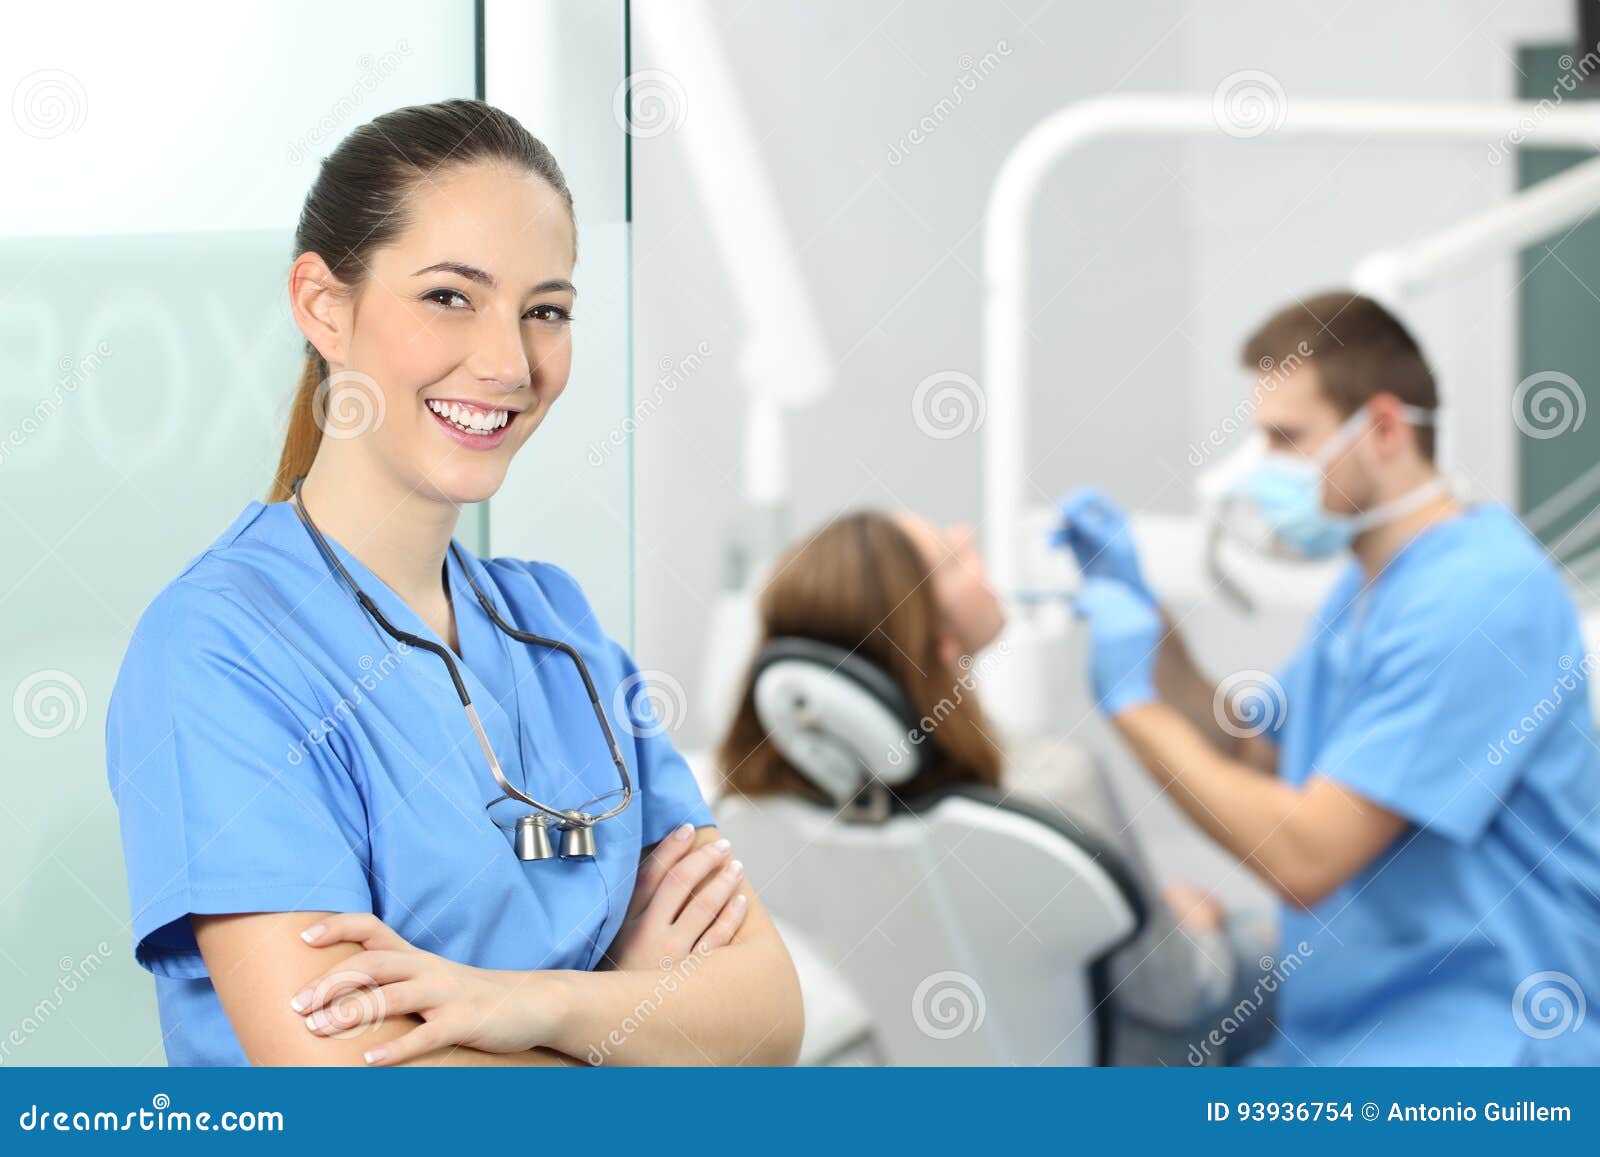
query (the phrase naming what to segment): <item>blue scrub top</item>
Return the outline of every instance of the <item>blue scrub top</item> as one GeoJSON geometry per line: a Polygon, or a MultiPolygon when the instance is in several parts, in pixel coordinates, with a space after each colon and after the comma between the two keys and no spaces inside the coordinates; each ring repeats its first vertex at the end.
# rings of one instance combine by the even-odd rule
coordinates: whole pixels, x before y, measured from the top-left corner
{"type": "MultiPolygon", "coordinates": [[[[470,965],[501,969],[593,969],[617,932],[631,897],[640,852],[686,821],[702,827],[714,822],[689,768],[662,733],[628,654],[602,631],[577,583],[556,565],[502,558],[483,561],[462,549],[474,579],[511,626],[567,641],[585,658],[637,792],[629,809],[596,827],[597,859],[520,862],[484,806],[500,795],[440,657],[396,642],[368,616],[319,552],[290,503],[250,503],[222,535],[155,598],[136,628],[113,691],[107,724],[108,774],[120,814],[137,961],[154,974],[167,1059],[173,1065],[247,1064],[192,937],[189,914],[304,910],[371,911],[415,946],[470,965]]],[[[620,784],[575,664],[559,652],[516,642],[496,629],[468,586],[452,552],[446,561],[462,656],[456,662],[508,780],[543,802],[575,808],[620,784]]],[[[331,539],[339,559],[394,626],[443,645],[442,640],[380,579],[331,539]]],[[[494,811],[507,824],[528,808],[508,802],[494,811]]]]}
{"type": "Polygon", "coordinates": [[[1587,1007],[1600,1001],[1600,754],[1588,696],[1598,660],[1586,654],[1572,601],[1544,551],[1506,508],[1486,503],[1430,528],[1405,547],[1369,586],[1355,564],[1341,578],[1311,625],[1309,639],[1280,675],[1286,707],[1276,731],[1280,776],[1297,785],[1320,772],[1405,817],[1412,825],[1372,863],[1309,912],[1286,908],[1276,977],[1279,1033],[1250,1063],[1340,1065],[1488,1065],[1600,1062],[1600,1030],[1587,1007]]]}

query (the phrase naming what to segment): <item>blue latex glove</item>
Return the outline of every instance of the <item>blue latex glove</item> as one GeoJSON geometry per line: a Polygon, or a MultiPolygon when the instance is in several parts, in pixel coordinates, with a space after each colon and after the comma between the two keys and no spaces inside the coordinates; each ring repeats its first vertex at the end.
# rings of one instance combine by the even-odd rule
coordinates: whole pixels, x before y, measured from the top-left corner
{"type": "Polygon", "coordinates": [[[1130,587],[1152,606],[1157,605],[1157,599],[1144,580],[1133,538],[1124,514],[1106,495],[1094,489],[1082,488],[1068,494],[1058,505],[1058,522],[1049,539],[1051,546],[1068,546],[1084,579],[1105,578],[1116,579],[1130,587]]]}
{"type": "Polygon", "coordinates": [[[1158,700],[1154,686],[1154,665],[1166,627],[1153,605],[1129,584],[1113,578],[1095,577],[1087,579],[1075,602],[1076,615],[1087,622],[1091,632],[1090,675],[1100,710],[1111,717],[1129,708],[1158,700]]]}

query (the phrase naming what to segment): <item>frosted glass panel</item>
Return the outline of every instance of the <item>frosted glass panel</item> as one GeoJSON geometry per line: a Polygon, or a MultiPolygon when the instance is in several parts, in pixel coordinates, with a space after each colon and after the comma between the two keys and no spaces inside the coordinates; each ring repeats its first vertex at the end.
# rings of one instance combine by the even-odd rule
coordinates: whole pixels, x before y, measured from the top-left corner
{"type": "MultiPolygon", "coordinates": [[[[104,766],[105,703],[137,614],[188,559],[206,547],[250,498],[265,497],[302,351],[283,299],[293,226],[319,157],[350,129],[393,107],[475,94],[474,5],[417,0],[405,3],[166,4],[155,18],[147,6],[59,4],[8,10],[0,73],[16,84],[11,117],[0,121],[6,180],[0,183],[0,576],[0,688],[10,709],[0,716],[0,1064],[163,1064],[152,981],[133,961],[119,833],[104,766]]],[[[475,519],[461,536],[476,547],[475,519]]]]}

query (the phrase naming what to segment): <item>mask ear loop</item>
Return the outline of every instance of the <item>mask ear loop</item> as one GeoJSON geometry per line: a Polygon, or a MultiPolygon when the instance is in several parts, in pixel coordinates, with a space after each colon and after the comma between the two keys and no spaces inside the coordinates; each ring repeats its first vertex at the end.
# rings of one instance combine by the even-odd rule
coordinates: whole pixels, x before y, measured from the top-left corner
{"type": "MultiPolygon", "coordinates": [[[[1348,516],[1351,525],[1359,532],[1375,528],[1411,513],[1442,494],[1453,494],[1456,490],[1455,483],[1435,467],[1435,477],[1410,491],[1372,509],[1348,516]]],[[[1437,427],[1437,412],[1407,403],[1401,403],[1400,413],[1411,427],[1437,427]]],[[[1347,420],[1348,424],[1369,410],[1370,403],[1364,403],[1347,420]]],[[[1341,451],[1336,449],[1330,457],[1341,451]]]]}

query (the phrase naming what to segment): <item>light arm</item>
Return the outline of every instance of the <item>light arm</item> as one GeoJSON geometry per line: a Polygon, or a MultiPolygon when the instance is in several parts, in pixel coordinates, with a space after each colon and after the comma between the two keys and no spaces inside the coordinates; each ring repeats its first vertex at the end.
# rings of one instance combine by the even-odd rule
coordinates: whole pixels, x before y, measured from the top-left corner
{"type": "MultiPolygon", "coordinates": [[[[221,1003],[248,1059],[253,1065],[364,1066],[363,1053],[400,1037],[423,1022],[412,1014],[387,1016],[375,1004],[354,1033],[343,1036],[323,1036],[307,1031],[303,1016],[290,1007],[290,997],[308,978],[331,969],[362,950],[359,944],[341,942],[315,948],[301,940],[300,931],[329,913],[294,911],[191,916],[195,937],[221,1003]]],[[[459,1045],[435,1049],[407,1063],[436,1066],[550,1066],[575,1064],[574,1060],[546,1048],[498,1054],[459,1045]]],[[[351,1003],[375,999],[372,991],[364,989],[344,998],[351,1003]]]]}
{"type": "Polygon", "coordinates": [[[1315,906],[1374,859],[1403,832],[1409,821],[1328,777],[1314,773],[1303,786],[1293,786],[1219,753],[1182,713],[1164,703],[1149,703],[1128,708],[1114,716],[1113,724],[1157,782],[1197,825],[1249,866],[1286,901],[1302,909],[1315,906]]]}

